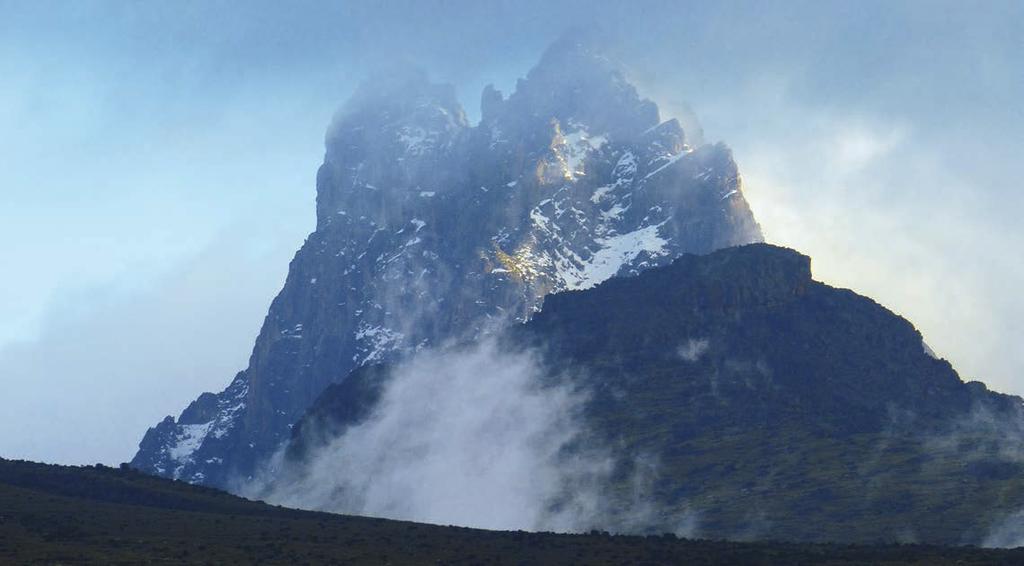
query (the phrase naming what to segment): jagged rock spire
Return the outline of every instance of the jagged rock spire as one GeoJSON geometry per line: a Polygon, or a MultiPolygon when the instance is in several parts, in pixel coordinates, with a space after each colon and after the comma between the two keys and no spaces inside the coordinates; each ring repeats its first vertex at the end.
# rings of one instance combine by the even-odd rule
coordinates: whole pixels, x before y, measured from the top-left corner
{"type": "Polygon", "coordinates": [[[627,82],[619,65],[607,57],[588,34],[570,33],[556,41],[545,51],[537,65],[531,69],[525,78],[520,79],[508,100],[499,105],[492,93],[485,91],[487,117],[504,113],[511,117],[509,121],[519,123],[526,119],[525,129],[537,128],[537,122],[543,123],[555,119],[565,128],[571,123],[587,124],[594,133],[606,133],[620,140],[631,140],[659,122],[658,108],[652,101],[640,97],[634,86],[627,82]]]}

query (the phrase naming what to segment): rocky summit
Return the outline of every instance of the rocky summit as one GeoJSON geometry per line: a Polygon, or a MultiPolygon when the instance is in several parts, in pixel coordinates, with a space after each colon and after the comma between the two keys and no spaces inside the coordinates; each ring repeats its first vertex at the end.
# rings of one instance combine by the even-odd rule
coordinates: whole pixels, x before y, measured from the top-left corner
{"type": "Polygon", "coordinates": [[[393,360],[416,350],[474,336],[532,318],[550,293],[590,288],[613,277],[634,275],[688,253],[702,254],[726,247],[761,241],[761,233],[742,194],[741,178],[728,148],[721,144],[694,146],[676,119],[662,120],[655,102],[641,98],[614,63],[581,41],[565,39],[553,44],[508,97],[488,86],[482,94],[480,123],[469,124],[451,86],[434,84],[418,71],[404,71],[365,82],[337,115],[326,135],[326,154],[317,176],[317,226],[293,259],[284,287],[273,301],[247,366],[219,393],[203,393],[176,418],[168,417],[147,432],[131,466],[152,474],[225,488],[244,480],[291,436],[291,428],[324,390],[360,366],[393,360]]]}

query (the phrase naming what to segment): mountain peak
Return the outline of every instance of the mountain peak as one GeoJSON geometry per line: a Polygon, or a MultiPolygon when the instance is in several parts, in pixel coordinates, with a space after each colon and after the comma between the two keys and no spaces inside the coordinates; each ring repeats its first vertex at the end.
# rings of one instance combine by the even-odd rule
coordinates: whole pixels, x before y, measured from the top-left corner
{"type": "Polygon", "coordinates": [[[397,63],[379,68],[361,81],[351,97],[342,107],[336,116],[336,121],[345,119],[363,112],[369,111],[407,107],[415,107],[422,104],[435,104],[448,108],[461,111],[453,84],[433,82],[425,70],[415,65],[404,63],[397,63]]]}
{"type": "MultiPolygon", "coordinates": [[[[606,54],[603,47],[591,33],[579,32],[565,35],[546,49],[537,65],[528,72],[526,77],[518,80],[515,91],[504,104],[504,111],[515,116],[532,116],[535,123],[556,120],[565,127],[572,123],[583,124],[593,133],[609,134],[620,140],[631,140],[660,123],[657,104],[640,97],[635,87],[626,80],[622,67],[606,54]]],[[[493,89],[485,90],[484,99],[487,104],[483,114],[488,117],[498,115],[493,89]]]]}
{"type": "Polygon", "coordinates": [[[291,427],[329,384],[342,380],[356,368],[398,358],[417,350],[533,317],[546,294],[588,288],[613,277],[635,275],[687,253],[698,253],[761,240],[760,230],[742,194],[741,180],[729,153],[710,146],[694,149],[686,144],[678,121],[659,122],[657,105],[641,97],[597,44],[569,35],[553,45],[507,99],[492,87],[483,90],[481,124],[470,127],[450,85],[433,83],[423,71],[407,66],[382,71],[363,83],[336,116],[327,134],[325,159],[317,174],[317,227],[293,259],[285,286],[273,302],[246,369],[223,392],[200,399],[176,421],[164,422],[149,431],[133,464],[154,473],[219,486],[242,480],[281,445],[291,427]]]}
{"type": "Polygon", "coordinates": [[[353,156],[360,157],[359,152],[352,151],[369,143],[398,141],[406,145],[404,149],[416,154],[423,153],[431,149],[419,137],[444,132],[451,134],[468,127],[464,111],[457,99],[454,85],[432,82],[422,69],[407,65],[396,65],[385,70],[378,71],[361,83],[347,103],[336,114],[326,135],[327,157],[350,161],[353,156]],[[369,139],[376,134],[379,139],[369,139]]]}
{"type": "Polygon", "coordinates": [[[359,86],[351,98],[336,114],[327,132],[325,161],[318,174],[317,211],[318,226],[325,226],[336,220],[339,210],[348,209],[386,224],[381,216],[395,200],[426,190],[422,182],[423,177],[433,175],[443,184],[454,183],[444,175],[459,139],[470,127],[453,85],[432,82],[422,69],[406,65],[400,65],[376,73],[359,86]],[[336,190],[343,185],[347,188],[343,193],[336,190]]]}

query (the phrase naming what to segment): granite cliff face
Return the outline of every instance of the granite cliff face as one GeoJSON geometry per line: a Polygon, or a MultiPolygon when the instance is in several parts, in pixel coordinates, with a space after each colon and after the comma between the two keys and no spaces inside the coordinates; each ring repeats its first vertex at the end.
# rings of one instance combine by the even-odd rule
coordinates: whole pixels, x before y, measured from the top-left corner
{"type": "Polygon", "coordinates": [[[340,382],[355,368],[396,358],[421,348],[470,337],[530,318],[550,293],[589,288],[614,276],[630,276],[678,257],[761,240],[761,233],[742,194],[740,176],[728,148],[721,144],[692,147],[677,120],[660,121],[657,105],[642,98],[609,61],[579,42],[564,40],[553,45],[507,98],[490,87],[482,94],[480,124],[470,126],[450,86],[433,84],[414,70],[367,82],[338,114],[327,135],[325,160],[317,175],[317,227],[294,257],[283,289],[273,301],[247,367],[220,394],[204,393],[176,419],[169,417],[147,432],[131,465],[148,473],[221,487],[243,480],[290,436],[290,429],[328,385],[340,382]]]}

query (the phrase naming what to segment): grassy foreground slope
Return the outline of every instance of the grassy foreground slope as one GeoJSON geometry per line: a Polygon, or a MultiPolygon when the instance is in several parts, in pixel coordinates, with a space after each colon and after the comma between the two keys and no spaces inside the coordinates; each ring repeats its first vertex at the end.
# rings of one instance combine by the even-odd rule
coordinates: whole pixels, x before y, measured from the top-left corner
{"type": "Polygon", "coordinates": [[[611,536],[597,533],[577,535],[490,531],[289,510],[243,499],[219,491],[147,476],[133,471],[108,468],[68,467],[0,459],[0,563],[9,564],[333,564],[866,564],[1024,564],[1024,550],[992,550],[905,545],[855,546],[702,541],[660,537],[611,536]]]}

